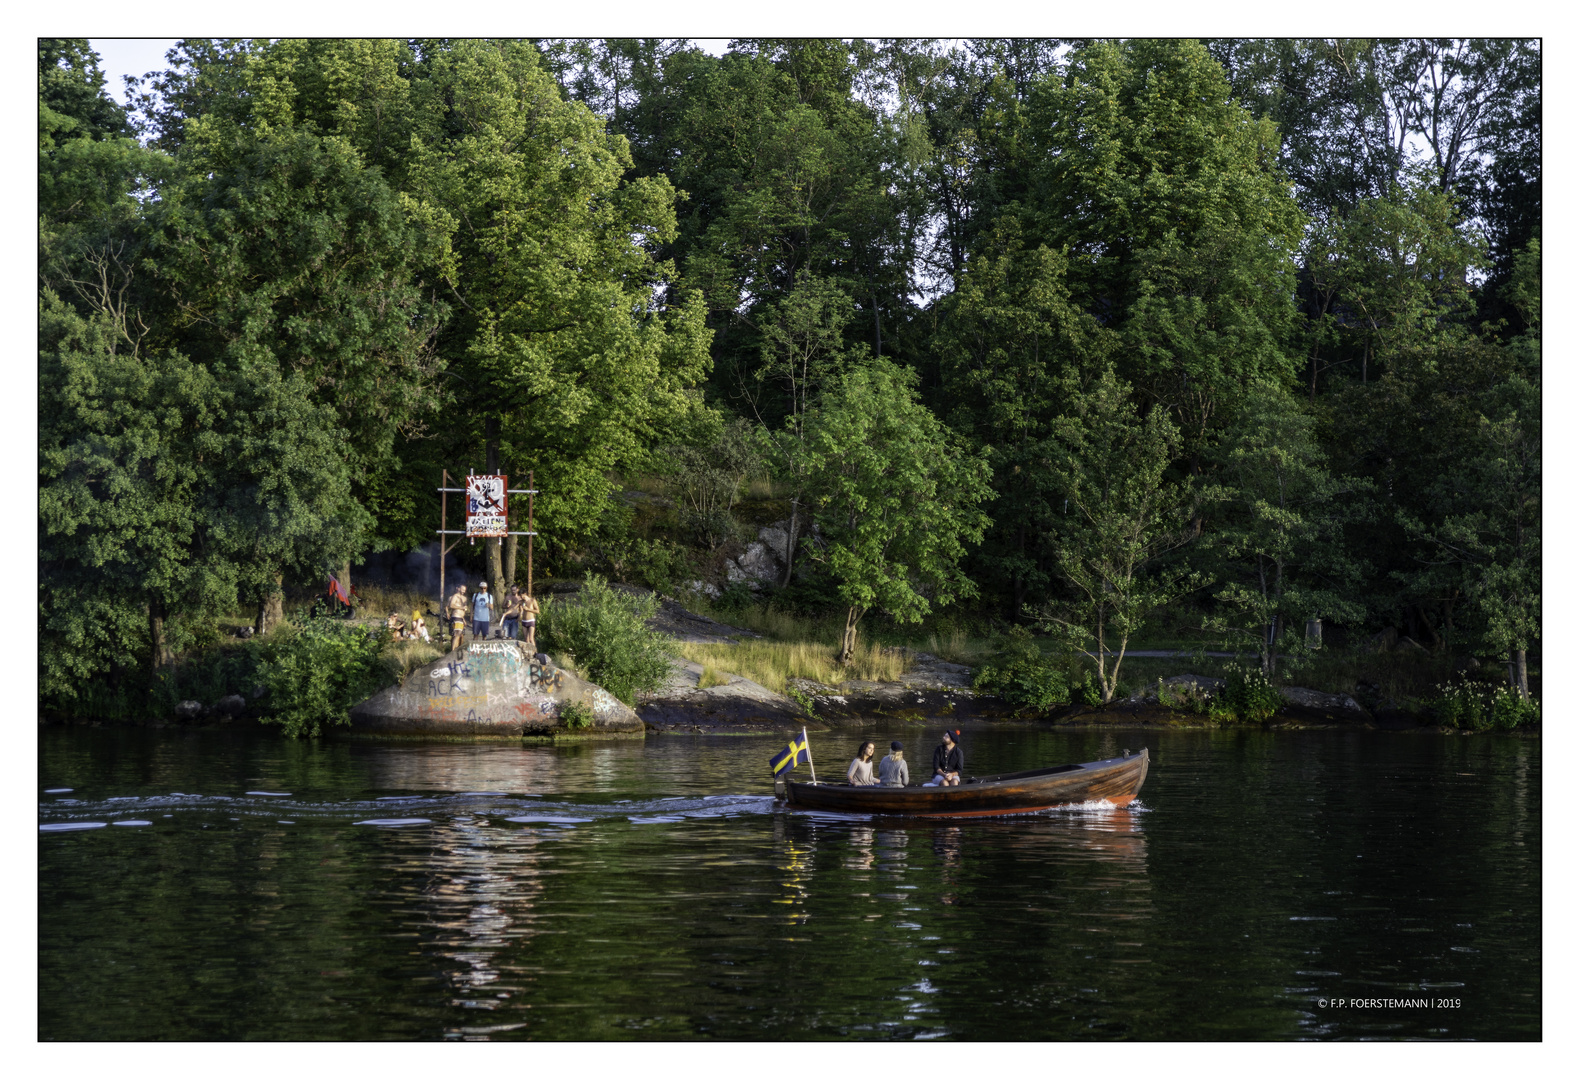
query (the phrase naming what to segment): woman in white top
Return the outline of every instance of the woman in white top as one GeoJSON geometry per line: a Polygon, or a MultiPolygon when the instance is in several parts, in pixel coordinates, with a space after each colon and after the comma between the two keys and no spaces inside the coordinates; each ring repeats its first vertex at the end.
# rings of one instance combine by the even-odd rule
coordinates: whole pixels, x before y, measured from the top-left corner
{"type": "Polygon", "coordinates": [[[847,771],[847,781],[854,786],[874,786],[877,782],[873,775],[875,744],[869,740],[861,745],[857,757],[853,759],[847,771]]]}

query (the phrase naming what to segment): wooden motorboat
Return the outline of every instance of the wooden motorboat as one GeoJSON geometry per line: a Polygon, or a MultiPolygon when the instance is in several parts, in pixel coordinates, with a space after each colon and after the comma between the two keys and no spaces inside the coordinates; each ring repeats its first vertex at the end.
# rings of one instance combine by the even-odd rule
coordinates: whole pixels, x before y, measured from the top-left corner
{"type": "Polygon", "coordinates": [[[923,786],[891,787],[785,781],[786,803],[794,808],[849,813],[949,817],[969,817],[1026,813],[1074,804],[1103,800],[1117,807],[1130,803],[1138,794],[1148,770],[1149,754],[1144,747],[1139,753],[1105,760],[992,776],[963,778],[958,786],[923,786]]]}

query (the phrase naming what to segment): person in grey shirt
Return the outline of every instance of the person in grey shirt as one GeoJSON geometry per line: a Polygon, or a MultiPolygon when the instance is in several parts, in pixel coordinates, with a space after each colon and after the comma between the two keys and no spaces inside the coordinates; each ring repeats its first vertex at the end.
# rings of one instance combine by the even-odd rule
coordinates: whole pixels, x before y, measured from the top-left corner
{"type": "Polygon", "coordinates": [[[891,743],[891,753],[879,763],[878,782],[881,786],[892,786],[903,787],[909,784],[908,766],[903,757],[903,744],[896,740],[891,743]]]}
{"type": "Polygon", "coordinates": [[[878,783],[873,777],[873,769],[872,758],[875,752],[875,743],[866,740],[859,748],[857,757],[853,759],[847,771],[847,780],[853,786],[874,786],[878,783]]]}

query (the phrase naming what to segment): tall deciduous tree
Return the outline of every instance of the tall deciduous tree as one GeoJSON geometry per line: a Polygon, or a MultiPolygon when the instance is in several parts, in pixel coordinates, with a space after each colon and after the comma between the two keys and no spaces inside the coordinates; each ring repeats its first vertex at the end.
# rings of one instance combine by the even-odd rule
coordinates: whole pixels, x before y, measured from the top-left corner
{"type": "MultiPolygon", "coordinates": [[[[674,238],[674,190],[664,178],[622,180],[632,163],[626,144],[580,103],[568,102],[525,42],[465,42],[426,47],[424,58],[434,100],[442,104],[441,137],[413,139],[410,173],[414,211],[448,237],[439,266],[457,309],[440,342],[455,380],[456,404],[448,419],[462,446],[481,447],[486,471],[536,472],[541,527],[567,538],[592,531],[612,486],[611,471],[639,464],[672,425],[701,404],[689,390],[706,375],[708,336],[697,298],[663,302],[671,267],[654,259],[653,248],[674,238]]],[[[496,587],[504,581],[498,541],[489,541],[487,567],[496,587]]]]}
{"type": "MultiPolygon", "coordinates": [[[[1307,242],[1309,282],[1321,300],[1319,321],[1332,329],[1325,337],[1337,340],[1341,358],[1358,357],[1361,382],[1374,378],[1377,360],[1443,331],[1445,324],[1471,312],[1470,277],[1485,267],[1484,248],[1478,236],[1459,232],[1455,199],[1417,174],[1408,185],[1394,189],[1385,197],[1364,200],[1343,219],[1326,221],[1314,228],[1307,242]]],[[[1312,349],[1312,388],[1322,365],[1321,353],[1312,349]]]]}
{"type": "Polygon", "coordinates": [[[1002,595],[1012,619],[1028,602],[1042,603],[1048,597],[1056,568],[1045,542],[1063,498],[1049,470],[1045,441],[1088,371],[1102,368],[1113,345],[1113,335],[1077,306],[1069,291],[1067,257],[1043,245],[1029,250],[1021,243],[1017,223],[1009,218],[975,254],[958,290],[941,304],[940,325],[935,339],[942,369],[939,403],[941,415],[974,446],[983,449],[992,465],[995,498],[989,510],[995,522],[975,560],[983,585],[1002,595]]]}
{"type": "Polygon", "coordinates": [[[1323,618],[1356,625],[1365,616],[1365,605],[1354,599],[1369,567],[1351,548],[1345,527],[1371,516],[1366,494],[1374,487],[1367,480],[1332,476],[1317,440],[1315,422],[1278,386],[1261,385],[1249,393],[1215,453],[1217,470],[1203,497],[1218,504],[1201,553],[1221,587],[1216,595],[1222,613],[1209,621],[1228,637],[1255,642],[1265,675],[1274,675],[1278,651],[1286,629],[1299,638],[1302,620],[1323,618]]]}
{"type": "Polygon", "coordinates": [[[977,592],[960,567],[967,545],[979,542],[989,520],[977,507],[990,495],[985,462],[967,452],[915,397],[915,374],[879,357],[850,371],[816,406],[808,420],[805,453],[809,489],[814,493],[814,515],[821,533],[809,556],[829,569],[848,608],[838,660],[845,664],[853,653],[859,622],[871,608],[880,607],[902,623],[916,623],[932,609],[977,592]]]}
{"type": "Polygon", "coordinates": [[[1035,152],[1034,189],[1024,210],[1033,225],[1027,235],[1069,251],[1073,292],[1121,338],[1120,372],[1145,398],[1174,407],[1189,453],[1199,451],[1217,413],[1254,380],[1292,377],[1294,254],[1304,220],[1277,161],[1278,137],[1272,122],[1255,119],[1234,100],[1220,66],[1195,41],[1136,41],[1094,44],[1072,55],[1066,77],[1041,83],[1028,108],[1028,138],[1035,152]]]}
{"type": "Polygon", "coordinates": [[[1056,422],[1047,444],[1052,480],[1068,503],[1067,516],[1050,540],[1058,565],[1069,584],[1068,597],[1042,606],[1033,613],[1042,627],[1094,662],[1104,703],[1114,699],[1127,644],[1152,612],[1189,594],[1205,582],[1200,574],[1180,566],[1160,568],[1159,559],[1193,538],[1188,522],[1191,501],[1187,487],[1165,481],[1165,473],[1180,444],[1179,434],[1161,406],[1153,406],[1144,419],[1136,417],[1127,386],[1108,369],[1073,399],[1071,412],[1056,422]]]}

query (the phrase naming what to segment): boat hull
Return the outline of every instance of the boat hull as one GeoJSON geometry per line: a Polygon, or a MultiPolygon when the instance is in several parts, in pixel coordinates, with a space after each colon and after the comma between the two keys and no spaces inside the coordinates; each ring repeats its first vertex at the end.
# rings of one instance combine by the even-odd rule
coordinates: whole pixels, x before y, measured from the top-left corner
{"type": "Polygon", "coordinates": [[[1074,804],[1105,801],[1117,807],[1127,805],[1136,797],[1147,774],[1149,758],[1146,748],[1138,754],[1114,759],[979,779],[953,787],[856,787],[845,784],[831,785],[786,781],[786,803],[793,808],[848,813],[905,815],[925,817],[975,817],[1029,813],[1074,804]]]}

